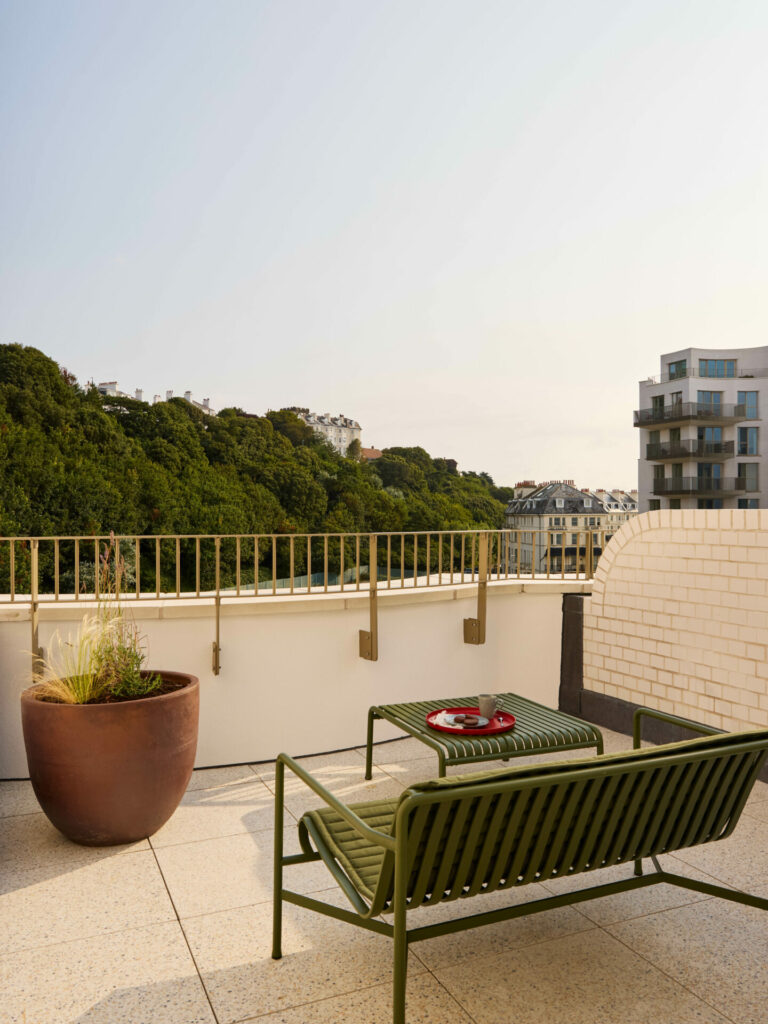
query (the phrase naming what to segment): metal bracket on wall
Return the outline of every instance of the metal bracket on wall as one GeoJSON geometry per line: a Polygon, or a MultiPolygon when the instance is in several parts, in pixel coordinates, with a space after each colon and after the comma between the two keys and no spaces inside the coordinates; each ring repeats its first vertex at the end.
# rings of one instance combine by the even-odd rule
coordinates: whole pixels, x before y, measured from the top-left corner
{"type": "Polygon", "coordinates": [[[359,657],[371,661],[378,661],[378,632],[377,599],[378,566],[377,553],[377,539],[374,535],[369,540],[369,600],[370,630],[359,630],[359,657]]]}
{"type": "Polygon", "coordinates": [[[487,576],[488,570],[489,536],[485,532],[478,537],[478,587],[477,618],[467,618],[463,619],[464,633],[464,642],[469,644],[480,645],[485,643],[486,639],[487,576]]]}

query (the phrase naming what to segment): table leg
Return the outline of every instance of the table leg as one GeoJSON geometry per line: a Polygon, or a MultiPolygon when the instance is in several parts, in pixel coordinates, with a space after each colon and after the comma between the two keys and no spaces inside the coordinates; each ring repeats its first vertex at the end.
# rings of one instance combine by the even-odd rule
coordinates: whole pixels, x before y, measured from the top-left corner
{"type": "Polygon", "coordinates": [[[374,721],[377,717],[375,707],[370,707],[368,714],[367,735],[366,760],[365,779],[369,781],[372,777],[372,753],[373,739],[374,721]]]}

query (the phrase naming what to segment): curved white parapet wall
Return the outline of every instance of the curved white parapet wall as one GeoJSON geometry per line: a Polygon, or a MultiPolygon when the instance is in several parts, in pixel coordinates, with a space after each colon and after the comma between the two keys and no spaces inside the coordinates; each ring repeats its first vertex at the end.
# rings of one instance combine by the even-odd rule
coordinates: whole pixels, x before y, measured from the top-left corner
{"type": "Polygon", "coordinates": [[[611,540],[597,567],[591,600],[584,603],[584,689],[698,720],[731,731],[768,726],[768,510],[665,510],[641,514],[628,522],[611,540]]]}
{"type": "MultiPolygon", "coordinates": [[[[358,656],[358,631],[369,627],[367,594],[242,598],[221,606],[221,675],[212,675],[211,646],[215,636],[214,608],[209,600],[143,601],[132,612],[149,645],[151,667],[187,671],[201,678],[201,715],[197,767],[270,760],[281,750],[298,756],[364,744],[368,709],[373,704],[512,690],[553,707],[558,706],[563,592],[590,593],[591,582],[546,581],[497,583],[488,587],[487,643],[476,647],[463,642],[463,618],[476,616],[476,586],[446,587],[401,593],[379,592],[379,661],[369,663],[358,656]]],[[[28,607],[0,606],[0,779],[28,776],[20,726],[19,693],[29,683],[31,638],[28,607]]],[[[46,648],[55,629],[75,630],[85,610],[78,605],[42,605],[39,641],[46,648]]],[[[401,735],[387,723],[377,722],[376,740],[401,735]]]]}

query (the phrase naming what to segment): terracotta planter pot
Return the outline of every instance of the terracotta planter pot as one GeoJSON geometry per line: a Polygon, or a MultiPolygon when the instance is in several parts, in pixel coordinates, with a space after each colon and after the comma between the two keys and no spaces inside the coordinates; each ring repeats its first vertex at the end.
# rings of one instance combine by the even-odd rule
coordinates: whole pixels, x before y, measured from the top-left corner
{"type": "Polygon", "coordinates": [[[22,723],[30,777],[37,797],[49,820],[68,838],[83,845],[104,846],[133,842],[152,835],[168,820],[184,794],[193,769],[197,742],[199,706],[199,680],[193,675],[163,671],[159,673],[166,680],[182,681],[187,685],[167,694],[114,704],[68,705],[41,701],[35,698],[36,687],[29,688],[21,695],[22,723]]]}

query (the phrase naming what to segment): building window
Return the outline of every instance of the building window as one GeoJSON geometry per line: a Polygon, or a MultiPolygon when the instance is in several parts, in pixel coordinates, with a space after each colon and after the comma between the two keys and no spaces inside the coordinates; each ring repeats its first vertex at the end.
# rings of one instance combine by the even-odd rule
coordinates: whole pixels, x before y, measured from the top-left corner
{"type": "Polygon", "coordinates": [[[759,506],[759,502],[757,498],[739,498],[738,500],[737,507],[740,509],[757,509],[759,506]]]}
{"type": "Polygon", "coordinates": [[[722,397],[722,391],[711,391],[699,390],[697,393],[697,401],[700,407],[700,411],[709,412],[719,412],[721,407],[722,397]]]}
{"type": "Polygon", "coordinates": [[[555,507],[560,509],[564,508],[564,499],[562,498],[555,498],[555,507]]]}
{"type": "Polygon", "coordinates": [[[758,418],[758,391],[738,391],[738,404],[745,406],[745,418],[751,419],[758,418]]]}
{"type": "Polygon", "coordinates": [[[674,392],[670,394],[670,400],[672,405],[677,406],[682,404],[682,392],[674,392]]]}
{"type": "Polygon", "coordinates": [[[664,480],[665,476],[665,466],[662,464],[655,464],[653,467],[653,477],[654,481],[664,480]]]}
{"type": "Polygon", "coordinates": [[[585,508],[591,508],[592,506],[592,500],[590,499],[585,499],[583,503],[585,508]]]}
{"type": "Polygon", "coordinates": [[[739,481],[744,484],[744,489],[748,491],[754,491],[759,490],[758,475],[759,467],[758,463],[738,463],[737,466],[739,481]]]}
{"type": "Polygon", "coordinates": [[[698,509],[723,509],[723,504],[722,499],[698,499],[697,506],[698,509]]]}
{"type": "Polygon", "coordinates": [[[649,511],[655,511],[660,510],[661,504],[659,499],[651,499],[649,502],[649,511]]]}
{"type": "Polygon", "coordinates": [[[740,427],[738,430],[738,455],[758,455],[758,427],[740,427]]]}
{"type": "Polygon", "coordinates": [[[679,510],[681,507],[681,498],[672,498],[669,502],[669,508],[673,510],[679,510]]]}
{"type": "Polygon", "coordinates": [[[654,430],[649,432],[649,444],[654,445],[660,444],[660,430],[654,430]]]}
{"type": "Polygon", "coordinates": [[[699,443],[699,447],[703,450],[703,454],[719,453],[722,449],[722,427],[697,427],[697,438],[699,443]]]}
{"type": "Polygon", "coordinates": [[[704,377],[735,377],[736,360],[714,359],[699,359],[699,376],[704,377]]]}
{"type": "Polygon", "coordinates": [[[663,416],[664,412],[664,395],[657,396],[653,396],[651,400],[653,413],[657,416],[663,416]]]}
{"type": "Polygon", "coordinates": [[[687,377],[687,360],[678,360],[668,364],[669,379],[673,380],[678,378],[687,377]]]}
{"type": "Polygon", "coordinates": [[[706,481],[719,480],[721,476],[721,467],[719,463],[697,463],[697,477],[699,481],[706,480],[706,481]]]}
{"type": "Polygon", "coordinates": [[[577,516],[573,516],[571,519],[571,523],[572,527],[578,526],[579,525],[578,518],[577,516]]]}

